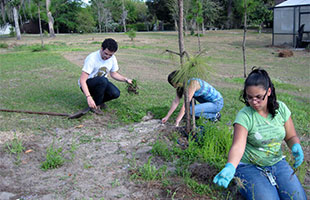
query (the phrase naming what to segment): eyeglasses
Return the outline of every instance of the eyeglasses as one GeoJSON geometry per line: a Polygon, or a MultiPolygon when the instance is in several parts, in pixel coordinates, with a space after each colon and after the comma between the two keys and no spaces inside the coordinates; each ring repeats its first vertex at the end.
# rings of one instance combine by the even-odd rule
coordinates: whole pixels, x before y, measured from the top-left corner
{"type": "Polygon", "coordinates": [[[245,101],[252,102],[255,100],[257,101],[255,102],[260,102],[264,100],[268,92],[268,89],[265,94],[262,96],[260,95],[253,97],[247,95],[245,99],[247,100],[245,101]]]}

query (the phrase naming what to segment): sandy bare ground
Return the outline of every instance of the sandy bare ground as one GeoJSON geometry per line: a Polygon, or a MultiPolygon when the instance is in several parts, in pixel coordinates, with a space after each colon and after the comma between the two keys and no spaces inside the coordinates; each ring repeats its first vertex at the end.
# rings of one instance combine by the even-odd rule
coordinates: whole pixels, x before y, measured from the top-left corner
{"type": "MultiPolygon", "coordinates": [[[[66,130],[57,129],[51,134],[32,136],[24,142],[25,150],[22,154],[20,164],[15,164],[16,158],[5,152],[2,143],[0,153],[0,167],[1,171],[0,188],[0,199],[79,199],[99,199],[104,197],[104,199],[148,199],[156,194],[156,190],[152,191],[144,191],[139,187],[135,186],[134,182],[129,181],[130,176],[128,172],[133,166],[133,161],[138,165],[145,162],[150,155],[151,143],[155,141],[160,131],[168,128],[161,124],[159,120],[152,120],[144,121],[140,123],[114,129],[108,129],[104,127],[100,127],[97,122],[101,120],[99,116],[93,121],[87,121],[79,126],[66,130]],[[64,152],[68,152],[72,149],[72,145],[76,145],[77,147],[73,154],[74,160],[71,153],[65,153],[65,157],[68,159],[62,167],[53,170],[43,171],[40,169],[40,165],[45,159],[46,150],[53,142],[53,137],[55,147],[62,147],[64,152]]],[[[3,137],[8,134],[1,134],[1,141],[6,141],[3,137]]],[[[21,138],[21,133],[16,135],[21,138]]]]}

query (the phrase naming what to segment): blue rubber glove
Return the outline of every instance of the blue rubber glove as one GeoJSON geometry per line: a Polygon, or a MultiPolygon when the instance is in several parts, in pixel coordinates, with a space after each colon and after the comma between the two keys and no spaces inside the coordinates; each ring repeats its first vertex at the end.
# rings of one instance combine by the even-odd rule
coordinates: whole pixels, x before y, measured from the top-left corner
{"type": "Polygon", "coordinates": [[[295,162],[293,166],[295,168],[299,167],[302,164],[304,157],[303,151],[300,144],[299,143],[295,143],[292,147],[292,153],[295,160],[295,162]]]}
{"type": "Polygon", "coordinates": [[[213,181],[214,183],[224,187],[225,187],[226,189],[230,182],[233,178],[236,171],[236,169],[231,163],[227,163],[223,169],[214,177],[213,181]]]}

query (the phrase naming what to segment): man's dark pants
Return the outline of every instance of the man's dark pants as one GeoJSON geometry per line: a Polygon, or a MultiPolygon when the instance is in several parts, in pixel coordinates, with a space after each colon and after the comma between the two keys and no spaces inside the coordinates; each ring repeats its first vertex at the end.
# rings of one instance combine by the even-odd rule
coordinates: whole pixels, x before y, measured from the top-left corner
{"type": "Polygon", "coordinates": [[[101,76],[103,77],[96,77],[88,79],[86,82],[88,86],[89,91],[96,104],[96,105],[100,105],[105,102],[118,98],[120,96],[120,92],[118,88],[105,77],[101,76]]]}

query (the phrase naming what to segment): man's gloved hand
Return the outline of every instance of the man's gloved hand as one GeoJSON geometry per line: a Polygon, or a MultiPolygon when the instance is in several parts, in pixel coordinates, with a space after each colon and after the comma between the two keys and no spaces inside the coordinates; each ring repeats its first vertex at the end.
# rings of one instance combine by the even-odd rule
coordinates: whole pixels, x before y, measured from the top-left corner
{"type": "Polygon", "coordinates": [[[223,169],[214,177],[213,181],[214,183],[219,185],[220,186],[224,186],[226,189],[230,182],[233,178],[236,171],[236,169],[231,163],[227,163],[223,169]]]}
{"type": "Polygon", "coordinates": [[[304,157],[303,151],[300,144],[299,143],[295,143],[292,147],[292,153],[295,160],[295,162],[293,166],[295,168],[299,167],[302,164],[304,157]]]}

